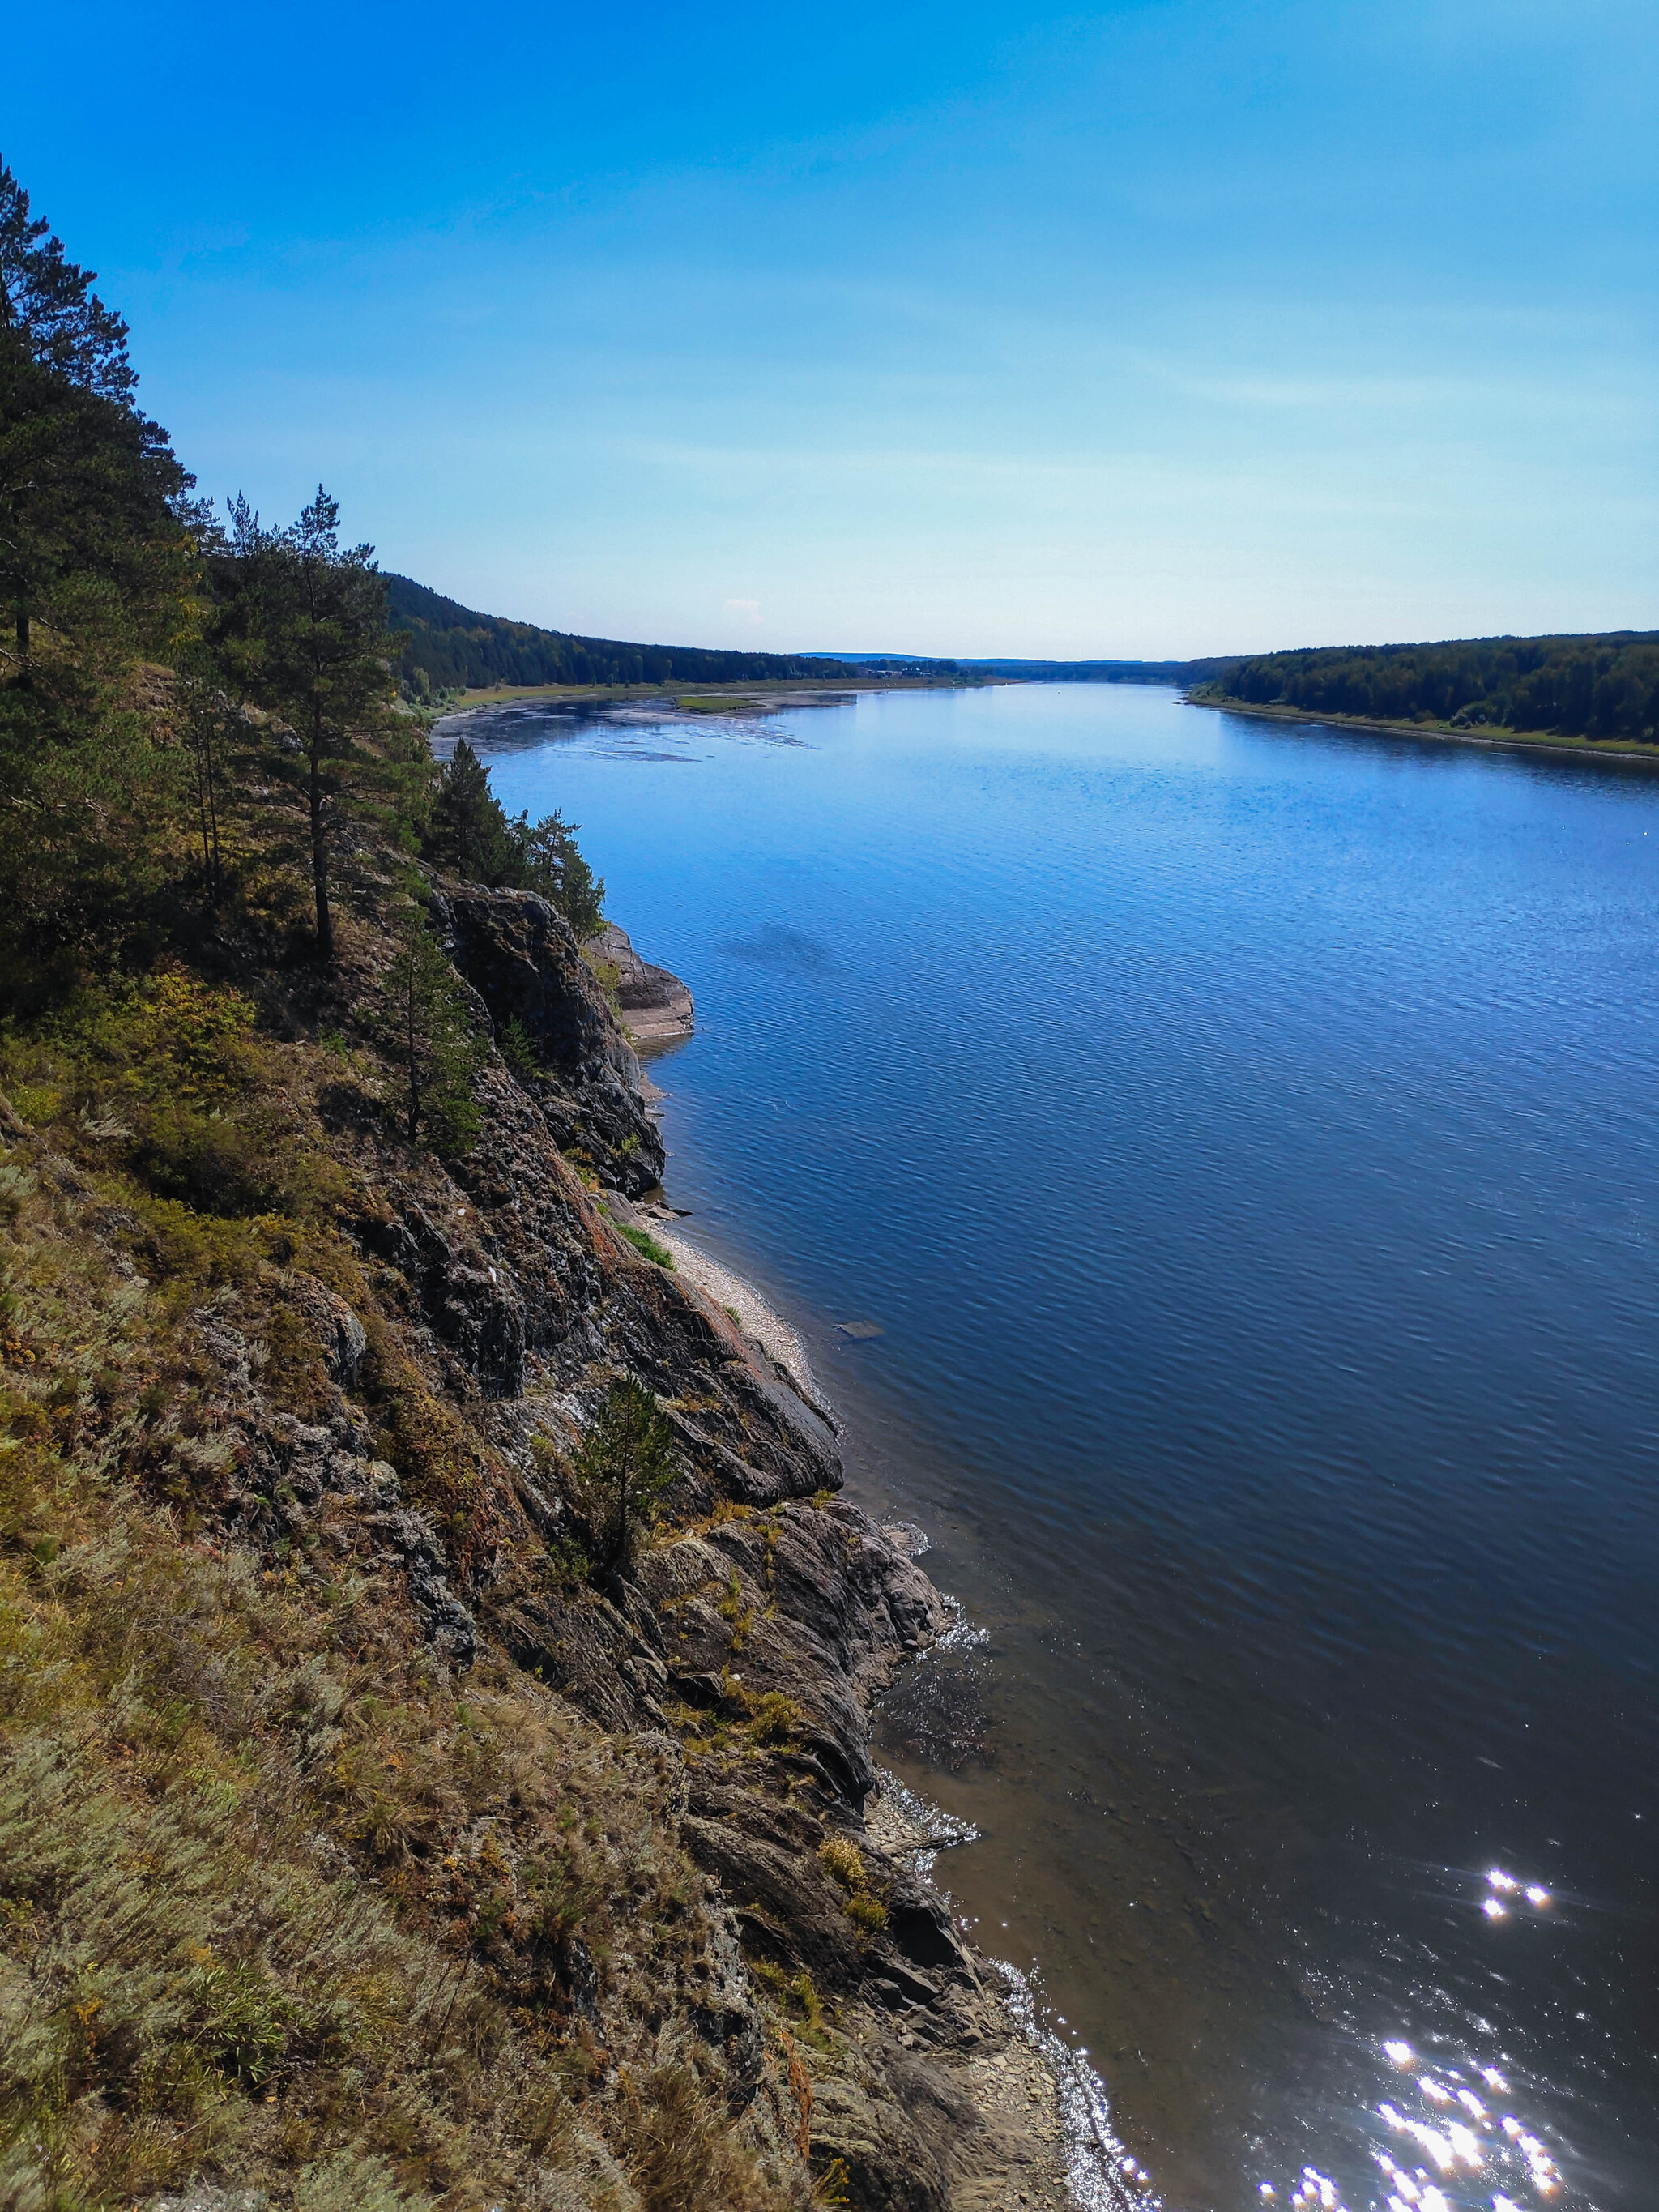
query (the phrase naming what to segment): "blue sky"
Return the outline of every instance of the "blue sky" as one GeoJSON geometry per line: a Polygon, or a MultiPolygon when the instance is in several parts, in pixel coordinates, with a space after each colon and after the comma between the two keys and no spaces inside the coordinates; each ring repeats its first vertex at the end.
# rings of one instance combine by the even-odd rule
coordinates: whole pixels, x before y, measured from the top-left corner
{"type": "Polygon", "coordinates": [[[350,5],[114,6],[63,1],[34,18],[29,68],[0,88],[0,150],[132,325],[143,398],[211,493],[243,489],[270,517],[290,515],[320,477],[385,562],[485,609],[599,635],[690,642],[1032,654],[1152,655],[1545,629],[1658,626],[1659,12],[1646,0],[1288,4],[1163,0],[1096,9],[845,1],[836,8],[350,5]]]}

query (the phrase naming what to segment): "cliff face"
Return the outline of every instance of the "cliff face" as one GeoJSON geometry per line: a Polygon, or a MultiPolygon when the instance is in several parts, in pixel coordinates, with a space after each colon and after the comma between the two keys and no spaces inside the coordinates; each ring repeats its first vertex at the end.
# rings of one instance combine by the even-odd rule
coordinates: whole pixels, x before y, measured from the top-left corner
{"type": "Polygon", "coordinates": [[[532,1091],[545,1122],[562,1150],[576,1150],[603,1182],[635,1195],[660,1182],[663,1147],[640,1097],[638,1061],[584,961],[570,928],[546,902],[531,893],[488,892],[471,887],[434,896],[434,916],[461,972],[479,993],[496,1034],[514,1052],[516,1073],[532,1091]]]}
{"type": "MultiPolygon", "coordinates": [[[[234,1079],[304,1170],[283,1206],[220,1218],[155,1191],[147,1103],[125,1119],[78,1078],[33,1084],[3,1121],[8,1281],[2,1599],[10,1658],[0,1711],[9,1773],[33,1778],[0,1808],[10,1933],[0,1942],[0,2093],[13,2117],[0,2193],[17,2205],[143,2201],[196,2176],[307,2212],[358,2206],[605,2206],[659,2212],[830,2203],[917,2212],[1060,2199],[1053,2093],[934,1891],[869,1829],[869,1698],[945,1625],[941,1601],[917,1566],[843,1502],[835,1435],[714,1304],[634,1250],[604,1212],[602,1184],[641,1190],[663,1164],[629,1047],[567,929],[537,897],[447,886],[433,908],[498,1043],[478,1079],[483,1134],[447,1164],[395,1141],[372,1052],[343,1027],[374,993],[386,944],[362,929],[327,979],[259,978],[268,1047],[241,1046],[234,1079]],[[646,1383],[673,1429],[679,1468],[653,1539],[630,1570],[602,1571],[581,1440],[608,1386],[625,1374],[646,1383]]],[[[173,1079],[156,1024],[135,1030],[128,1089],[146,1100],[173,1079]]]]}

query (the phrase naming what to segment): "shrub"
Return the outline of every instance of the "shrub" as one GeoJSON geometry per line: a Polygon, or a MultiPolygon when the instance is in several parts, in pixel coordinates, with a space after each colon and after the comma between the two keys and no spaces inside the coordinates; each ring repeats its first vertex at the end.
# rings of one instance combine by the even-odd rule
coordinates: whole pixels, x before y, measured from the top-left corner
{"type": "Polygon", "coordinates": [[[820,1846],[818,1856],[825,1869],[845,1892],[854,1893],[867,1888],[867,1874],[862,1857],[855,1846],[844,1838],[832,1836],[820,1846]]]}
{"type": "Polygon", "coordinates": [[[751,2154],[732,2141],[722,2116],[687,2066],[673,2065],[655,2069],[641,2084],[626,2083],[623,2093],[630,2111],[629,2170],[646,2212],[754,2212],[776,2200],[761,2180],[751,2154]]]}
{"type": "Polygon", "coordinates": [[[612,1564],[627,1564],[635,1548],[641,1527],[655,1520],[661,1497],[678,1473],[671,1425],[658,1410],[652,1394],[631,1377],[612,1384],[595,1418],[575,1464],[580,1479],[592,1488],[610,1525],[610,1550],[612,1564]]]}
{"type": "Polygon", "coordinates": [[[889,1924],[886,1906],[870,1892],[867,1871],[861,1856],[852,1842],[843,1837],[830,1837],[820,1847],[818,1855],[822,1863],[844,1893],[843,1909],[855,1923],[870,1933],[878,1932],[889,1924]]]}
{"type": "Polygon", "coordinates": [[[746,1727],[753,1741],[761,1747],[781,1746],[798,1741],[805,1732],[805,1717],[799,1705],[783,1692],[768,1692],[755,1700],[746,1727]]]}
{"type": "Polygon", "coordinates": [[[645,1257],[665,1269],[673,1270],[675,1263],[672,1254],[645,1231],[629,1224],[617,1223],[616,1226],[623,1238],[645,1257]]]}
{"type": "Polygon", "coordinates": [[[517,1077],[526,1079],[534,1079],[543,1073],[540,1059],[529,1033],[521,1019],[514,1015],[501,1025],[497,1038],[498,1047],[508,1066],[517,1077]]]}
{"type": "Polygon", "coordinates": [[[475,1093],[476,1079],[486,1056],[486,1046],[471,1030],[466,991],[422,916],[406,916],[386,981],[384,1002],[376,1024],[379,1041],[394,1061],[398,1078],[398,1109],[410,1146],[425,1139],[441,1155],[460,1155],[468,1150],[482,1126],[482,1112],[475,1093]]]}
{"type": "Polygon", "coordinates": [[[296,2177],[294,2191],[294,2212],[422,2212],[434,2201],[423,2193],[406,2193],[397,2186],[392,2170],[385,2159],[349,2146],[322,2161],[307,2166],[296,2177]]]}

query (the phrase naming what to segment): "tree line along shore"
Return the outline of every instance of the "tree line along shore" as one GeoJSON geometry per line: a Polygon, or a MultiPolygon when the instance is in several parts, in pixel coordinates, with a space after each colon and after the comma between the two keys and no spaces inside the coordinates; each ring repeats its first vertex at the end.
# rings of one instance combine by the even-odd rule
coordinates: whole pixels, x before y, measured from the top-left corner
{"type": "Polygon", "coordinates": [[[1197,704],[1242,707],[1271,714],[1478,736],[1626,750],[1659,746],[1659,632],[1620,632],[1595,635],[1456,641],[1428,644],[1297,650],[1243,659],[1188,694],[1197,704]]]}

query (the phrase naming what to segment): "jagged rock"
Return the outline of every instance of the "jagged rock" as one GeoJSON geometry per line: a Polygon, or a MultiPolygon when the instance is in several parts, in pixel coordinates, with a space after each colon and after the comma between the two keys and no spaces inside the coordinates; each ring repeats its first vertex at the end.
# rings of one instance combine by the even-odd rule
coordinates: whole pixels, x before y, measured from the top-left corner
{"type": "Polygon", "coordinates": [[[359,1225],[363,1243],[404,1273],[416,1293],[428,1323],[489,1397],[514,1397],[523,1389],[528,1329],[524,1300],[486,1257],[476,1263],[453,1243],[421,1205],[410,1197],[402,1218],[378,1218],[359,1225]]]}
{"type": "MultiPolygon", "coordinates": [[[[450,1664],[516,1662],[549,1704],[573,1708],[659,1775],[641,1826],[699,1870],[678,1909],[674,1988],[623,1984],[627,1964],[568,1929],[523,1969],[526,1989],[604,2047],[631,2047],[672,2016],[716,2063],[729,2106],[787,2163],[808,2133],[816,2166],[841,2157],[857,2212],[961,2212],[1024,2201],[1033,2154],[1024,2094],[994,2126],[966,2069],[1013,2029],[937,1891],[912,1872],[893,1836],[866,1823],[874,1782],[869,1701],[951,1619],[921,1566],[916,1531],[881,1532],[833,1494],[841,1479],[836,1433],[716,1305],[628,1245],[560,1152],[578,1146],[615,1182],[653,1181],[662,1163],[626,1043],[562,924],[539,899],[468,890],[447,892],[439,917],[498,1035],[516,1018],[542,1070],[523,1078],[493,1059],[477,1081],[483,1121],[472,1149],[453,1163],[400,1155],[367,1182],[349,1224],[374,1301],[358,1313],[315,1278],[290,1269],[276,1289],[314,1340],[326,1384],[308,1379],[299,1419],[266,1401],[255,1306],[245,1337],[212,1305],[191,1317],[237,1449],[216,1474],[215,1524],[225,1537],[320,1577],[349,1558],[368,1582],[405,1589],[419,1630],[450,1664]],[[681,1472],[665,1501],[665,1534],[626,1575],[587,1578],[592,1505],[570,1468],[606,1387],[622,1373],[647,1383],[672,1423],[681,1472]],[[404,1361],[421,1371],[421,1415],[453,1456],[428,1462],[384,1421],[386,1376],[404,1361]],[[785,2046],[780,2031],[822,1996],[836,2035],[785,2046]],[[861,1854],[868,1887],[848,1889],[822,1849],[837,1839],[861,1854]],[[410,1467],[410,1495],[381,1451],[410,1467]],[[811,2077],[782,2075],[786,2048],[811,2077]]],[[[1057,2179],[1033,2197],[1045,2209],[1061,2203],[1057,2179]]],[[[306,1723],[321,1743],[331,1723],[324,1712],[306,1723]]]]}
{"type": "Polygon", "coordinates": [[[815,1838],[822,1830],[808,1814],[720,1785],[693,1781],[692,1812],[682,1823],[682,1838],[696,1863],[715,1878],[736,1915],[746,1948],[793,1973],[804,1968],[821,1991],[848,1992],[857,1987],[864,1972],[865,1948],[860,1931],[845,1911],[843,1894],[815,1856],[815,1838]]]}
{"type": "Polygon", "coordinates": [[[721,2052],[725,2069],[728,2105],[733,2112],[743,2110],[753,2100],[765,2065],[764,2033],[732,1915],[718,1908],[709,1914],[704,1957],[708,1977],[704,1997],[692,2008],[692,2020],[708,2040],[721,2052]]]}
{"type": "Polygon", "coordinates": [[[554,1687],[600,1726],[613,1730],[665,1725],[660,1708],[640,1692],[638,1669],[624,1674],[623,1663],[635,1651],[638,1633],[605,1595],[595,1589],[573,1592],[519,1591],[490,1604],[489,1627],[516,1663],[554,1687]]]}
{"type": "Polygon", "coordinates": [[[641,961],[623,929],[609,921],[583,948],[589,963],[606,981],[614,971],[616,993],[624,1024],[636,1044],[645,1046],[677,1041],[691,1035],[694,1025],[693,996],[684,982],[666,970],[641,961]]]}
{"type": "Polygon", "coordinates": [[[316,1336],[330,1379],[343,1389],[351,1390],[357,1382],[368,1340],[362,1323],[346,1302],[313,1277],[297,1271],[289,1271],[283,1284],[283,1302],[304,1318],[316,1336]]]}
{"type": "MultiPolygon", "coordinates": [[[[449,1561],[429,1521],[405,1504],[396,1469],[351,1445],[369,1443],[360,1414],[347,1443],[330,1427],[302,1423],[290,1414],[274,1411],[250,1391],[235,1410],[240,1442],[236,1474],[217,1510],[228,1534],[263,1551],[283,1542],[305,1546],[326,1502],[356,1508],[356,1527],[403,1576],[430,1643],[457,1667],[469,1666],[477,1650],[477,1626],[472,1613],[449,1585],[449,1561]]],[[[195,1334],[216,1355],[232,1389],[249,1378],[246,1341],[224,1322],[198,1316],[195,1334]]]]}
{"type": "Polygon", "coordinates": [[[978,1978],[967,1948],[936,1890],[905,1869],[893,1867],[884,1885],[890,1941],[907,1959],[923,1970],[958,1977],[978,1987],[978,1978]]]}
{"type": "Polygon", "coordinates": [[[579,1147],[588,1154],[601,1178],[635,1195],[659,1182],[665,1159],[662,1143],[641,1097],[639,1064],[568,927],[546,901],[533,894],[467,886],[434,896],[433,909],[462,973],[479,994],[499,1036],[513,1023],[541,1071],[529,1080],[562,1150],[579,1147]]]}
{"type": "MultiPolygon", "coordinates": [[[[849,2202],[865,2212],[945,2212],[949,2202],[945,2163],[886,2080],[873,2075],[861,2080],[842,2075],[818,2083],[815,2098],[811,2140],[815,2160],[827,2165],[835,2157],[844,2161],[849,2202]]],[[[959,2136],[973,2130],[972,2108],[938,2107],[924,2077],[911,2086],[921,2087],[921,2101],[930,2119],[956,2124],[959,2136]]]]}

